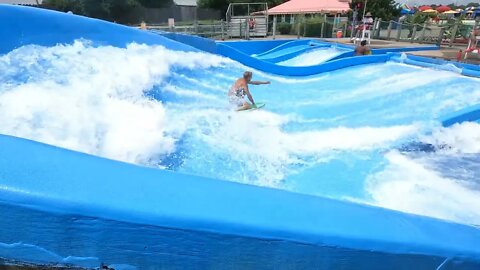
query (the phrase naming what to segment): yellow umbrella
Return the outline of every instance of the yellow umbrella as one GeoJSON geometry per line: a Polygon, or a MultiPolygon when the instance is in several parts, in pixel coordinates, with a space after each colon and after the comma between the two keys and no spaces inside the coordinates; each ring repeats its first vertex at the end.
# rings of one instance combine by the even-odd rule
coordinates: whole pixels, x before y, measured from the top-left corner
{"type": "Polygon", "coordinates": [[[452,10],[444,12],[441,14],[456,14],[460,13],[457,11],[452,10]]]}
{"type": "Polygon", "coordinates": [[[428,9],[421,12],[428,13],[437,13],[437,11],[433,9],[428,9]]]}

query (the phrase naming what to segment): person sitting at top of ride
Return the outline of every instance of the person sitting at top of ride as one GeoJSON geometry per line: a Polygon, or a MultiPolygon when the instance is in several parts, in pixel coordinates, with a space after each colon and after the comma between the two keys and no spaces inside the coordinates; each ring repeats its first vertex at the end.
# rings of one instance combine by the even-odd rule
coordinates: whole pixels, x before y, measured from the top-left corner
{"type": "Polygon", "coordinates": [[[366,40],[362,40],[359,46],[356,47],[354,52],[355,54],[355,56],[365,55],[369,55],[371,54],[371,50],[367,45],[366,47],[367,42],[366,40]]]}
{"type": "Polygon", "coordinates": [[[250,93],[249,89],[248,84],[258,85],[263,84],[270,84],[270,81],[251,81],[253,73],[249,71],[245,71],[242,78],[237,79],[233,85],[228,93],[229,98],[229,102],[233,105],[237,107],[236,109],[237,111],[246,110],[252,108],[255,104],[254,100],[250,93]],[[246,95],[251,103],[251,104],[244,99],[246,95]]]}
{"type": "Polygon", "coordinates": [[[367,12],[367,13],[363,19],[363,21],[362,19],[363,24],[370,26],[372,26],[374,22],[374,21],[370,12],[367,12]]]}
{"type": "Polygon", "coordinates": [[[470,38],[473,42],[474,41],[479,38],[476,37],[480,37],[480,28],[476,28],[478,29],[472,29],[471,33],[470,34],[470,38]]]}
{"type": "Polygon", "coordinates": [[[373,26],[374,21],[370,12],[367,12],[367,14],[365,16],[362,20],[362,24],[357,25],[355,29],[358,35],[362,33],[362,31],[368,30],[371,30],[373,26]]]}

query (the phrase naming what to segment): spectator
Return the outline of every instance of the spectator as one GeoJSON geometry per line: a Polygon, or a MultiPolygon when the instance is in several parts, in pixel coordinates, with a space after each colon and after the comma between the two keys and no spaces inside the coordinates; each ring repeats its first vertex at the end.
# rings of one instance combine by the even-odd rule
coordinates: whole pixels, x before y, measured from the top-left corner
{"type": "Polygon", "coordinates": [[[374,21],[370,12],[367,12],[365,16],[362,21],[363,23],[364,24],[369,26],[370,28],[373,25],[374,21]]]}
{"type": "Polygon", "coordinates": [[[462,53],[463,53],[461,49],[457,52],[456,56],[456,60],[459,62],[461,62],[462,58],[462,53]]]}
{"type": "Polygon", "coordinates": [[[248,25],[250,30],[254,30],[255,26],[255,20],[254,18],[250,18],[248,22],[248,25]]]}

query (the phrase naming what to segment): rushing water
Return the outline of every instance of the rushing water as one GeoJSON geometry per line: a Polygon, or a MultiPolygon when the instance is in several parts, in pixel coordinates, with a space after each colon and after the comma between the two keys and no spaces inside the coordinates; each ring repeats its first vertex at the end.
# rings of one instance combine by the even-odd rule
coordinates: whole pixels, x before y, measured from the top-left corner
{"type": "Polygon", "coordinates": [[[324,47],[316,49],[301,54],[297,56],[279,63],[279,65],[288,66],[308,66],[317,65],[321,63],[325,62],[339,55],[348,51],[348,50],[335,47],[324,47]]]}
{"type": "Polygon", "coordinates": [[[472,224],[480,224],[479,154],[480,150],[480,124],[466,123],[443,129],[437,120],[440,116],[480,102],[479,80],[460,76],[452,72],[424,69],[396,63],[386,63],[358,66],[309,77],[281,77],[254,71],[254,80],[271,80],[271,85],[250,86],[254,99],[268,104],[264,109],[250,112],[234,112],[228,103],[226,94],[232,83],[246,68],[225,58],[203,53],[174,52],[164,48],[133,44],[125,49],[110,47],[92,48],[87,43],[77,42],[72,45],[51,47],[25,46],[0,57],[0,133],[31,139],[108,158],[191,174],[289,190],[297,192],[350,200],[472,224]],[[434,151],[405,151],[412,142],[429,144],[434,151]]]}

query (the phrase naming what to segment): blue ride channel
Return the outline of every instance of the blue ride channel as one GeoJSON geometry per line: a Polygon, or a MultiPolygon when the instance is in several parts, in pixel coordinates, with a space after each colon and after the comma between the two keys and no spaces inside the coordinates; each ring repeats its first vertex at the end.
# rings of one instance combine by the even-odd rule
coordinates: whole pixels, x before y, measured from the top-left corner
{"type": "MultiPolygon", "coordinates": [[[[0,224],[0,259],[15,262],[68,265],[94,268],[104,264],[119,269],[169,268],[174,269],[290,269],[294,268],[317,269],[478,269],[480,265],[480,230],[474,226],[352,202],[227,181],[120,162],[14,136],[0,135],[0,206],[2,213],[0,224]]],[[[4,20],[0,32],[5,39],[0,45],[0,52],[5,55],[30,44],[51,47],[86,39],[94,47],[111,46],[125,49],[132,42],[150,45],[160,45],[172,51],[209,52],[226,56],[260,71],[284,76],[319,76],[338,69],[353,72],[364,64],[384,63],[392,59],[393,70],[412,70],[403,56],[398,53],[336,59],[313,67],[285,67],[253,57],[227,45],[211,41],[196,43],[199,38],[188,36],[175,36],[174,40],[156,34],[102,21],[69,14],[21,6],[0,5],[0,15],[4,20]],[[174,41],[179,39],[196,41],[183,43],[174,41]]],[[[152,91],[148,95],[181,107],[195,101],[152,91]]],[[[414,119],[414,112],[396,118],[383,118],[381,124],[405,124],[414,119]]],[[[346,110],[341,103],[354,93],[347,92],[337,98],[339,103],[325,112],[332,117],[340,115],[333,110],[346,110]]],[[[318,113],[314,107],[306,106],[299,110],[306,120],[318,113]]],[[[345,117],[354,125],[361,126],[364,120],[359,114],[345,117]]],[[[301,121],[284,128],[298,130],[312,128],[301,121]]],[[[475,68],[470,66],[458,66],[462,73],[474,74],[475,68]]],[[[433,116],[423,107],[420,121],[433,116]]],[[[276,41],[266,46],[264,52],[282,44],[276,41]]],[[[271,105],[273,111],[284,113],[285,107],[271,105]]],[[[367,108],[372,104],[359,102],[356,109],[367,108]]],[[[179,76],[172,79],[184,84],[190,83],[179,76]]],[[[407,56],[414,61],[425,63],[429,61],[407,56]]],[[[453,77],[452,81],[459,83],[463,78],[453,77]]],[[[277,80],[289,80],[293,77],[281,77],[277,80]]],[[[450,109],[441,113],[452,113],[455,109],[450,109]]],[[[328,128],[332,123],[322,123],[328,128]]]]}

